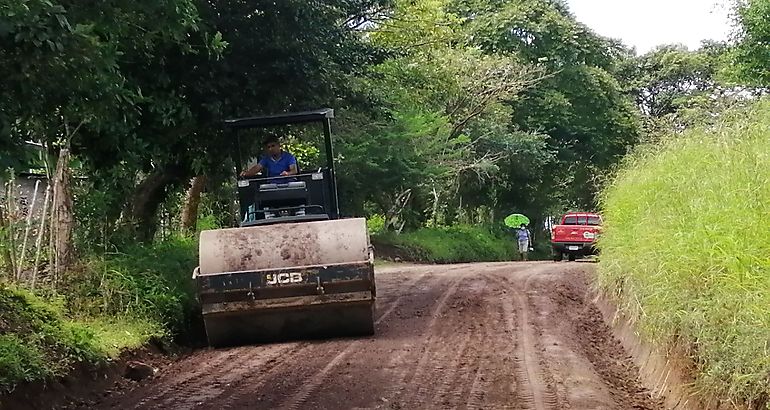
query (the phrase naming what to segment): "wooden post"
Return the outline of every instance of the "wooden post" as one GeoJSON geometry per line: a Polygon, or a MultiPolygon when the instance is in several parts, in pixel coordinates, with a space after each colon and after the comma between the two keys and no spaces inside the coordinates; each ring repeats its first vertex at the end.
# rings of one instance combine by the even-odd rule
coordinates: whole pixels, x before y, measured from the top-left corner
{"type": "Polygon", "coordinates": [[[25,229],[23,238],[22,242],[22,246],[17,268],[16,277],[17,281],[21,279],[22,272],[25,258],[27,243],[32,223],[32,218],[34,213],[36,201],[38,193],[40,182],[39,180],[36,180],[31,203],[29,207],[25,225],[25,229]]]}
{"type": "MultiPolygon", "coordinates": [[[[11,230],[10,223],[7,216],[7,206],[0,205],[0,235],[1,233],[0,239],[8,244],[2,248],[2,256],[9,269],[8,272],[10,277],[15,271],[15,267],[11,248],[12,242],[10,238],[13,234],[11,230]]],[[[6,204],[8,204],[9,200],[6,200],[6,204]]]]}
{"type": "Polygon", "coordinates": [[[64,272],[70,268],[74,260],[73,232],[74,226],[74,219],[70,172],[69,167],[70,153],[68,148],[62,148],[58,158],[53,187],[54,193],[54,198],[51,224],[52,228],[52,240],[54,251],[53,260],[54,264],[53,277],[54,287],[64,272]]]}
{"type": "Polygon", "coordinates": [[[43,205],[42,213],[37,234],[35,260],[33,267],[31,287],[34,289],[37,280],[43,237],[45,237],[47,212],[49,208],[49,202],[51,190],[50,181],[47,185],[43,205]]]}
{"type": "Polygon", "coordinates": [[[15,230],[14,223],[14,209],[15,197],[13,188],[15,183],[15,177],[12,175],[6,187],[6,201],[5,212],[2,211],[2,207],[0,207],[0,227],[5,233],[5,239],[6,245],[4,253],[4,257],[8,266],[10,275],[15,275],[17,263],[16,258],[15,230]]]}

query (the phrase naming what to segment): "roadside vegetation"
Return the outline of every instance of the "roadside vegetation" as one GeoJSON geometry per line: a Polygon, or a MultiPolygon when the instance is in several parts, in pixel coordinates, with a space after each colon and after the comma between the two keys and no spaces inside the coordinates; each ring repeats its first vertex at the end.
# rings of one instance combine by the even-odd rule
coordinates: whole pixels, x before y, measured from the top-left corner
{"type": "Polygon", "coordinates": [[[147,320],[103,316],[74,319],[66,307],[64,298],[42,298],[20,288],[4,285],[0,289],[0,367],[0,393],[8,392],[21,382],[28,382],[62,376],[70,370],[72,365],[79,363],[101,363],[108,359],[115,359],[125,349],[135,349],[144,346],[151,338],[164,337],[165,331],[160,324],[147,320]]]}
{"type": "Polygon", "coordinates": [[[511,237],[502,237],[482,227],[456,225],[451,227],[439,228],[425,228],[400,234],[388,232],[376,235],[372,238],[376,250],[378,246],[387,247],[386,254],[390,257],[396,257],[404,261],[435,263],[453,263],[499,261],[505,261],[514,259],[515,245],[511,237]]]}
{"type": "Polygon", "coordinates": [[[722,114],[717,122],[709,126],[695,128],[658,144],[644,147],[625,161],[616,177],[603,194],[602,206],[606,225],[600,243],[602,251],[599,277],[601,288],[618,301],[623,312],[628,315],[647,338],[660,346],[686,352],[695,364],[696,388],[708,398],[746,404],[753,408],[770,405],[770,358],[767,353],[770,336],[770,230],[767,225],[770,206],[770,100],[749,108],[734,109],[722,114]]]}
{"type": "MultiPolygon", "coordinates": [[[[723,184],[676,197],[680,201],[713,199],[728,188],[737,190],[724,199],[752,198],[763,190],[745,188],[762,174],[740,174],[746,164],[736,155],[726,167],[715,151],[705,152],[715,162],[707,169],[693,142],[701,135],[712,149],[725,147],[748,153],[758,148],[717,135],[728,128],[747,136],[760,114],[722,126],[724,108],[754,100],[770,87],[767,58],[769,0],[736,1],[736,29],[742,33],[732,42],[704,44],[698,51],[667,44],[641,56],[616,40],[602,37],[575,19],[564,0],[328,0],[321,2],[259,0],[210,2],[198,0],[93,2],[22,0],[0,5],[0,182],[0,390],[62,374],[76,362],[96,363],[152,341],[160,343],[195,341],[199,325],[190,277],[197,262],[196,236],[200,230],[235,225],[236,163],[260,153],[260,135],[241,139],[237,158],[232,136],[221,128],[227,118],[331,107],[335,110],[334,135],[340,208],[344,216],[366,216],[376,244],[400,251],[404,259],[438,263],[511,259],[515,244],[501,223],[510,212],[528,215],[536,238],[534,258],[548,257],[548,234],[536,228],[563,211],[597,209],[597,197],[612,170],[641,142],[670,141],[660,149],[646,148],[629,159],[603,200],[608,211],[630,205],[618,201],[626,177],[681,148],[684,161],[672,166],[670,178],[723,184]],[[702,172],[706,170],[734,176],[735,183],[702,172]],[[681,130],[692,130],[679,142],[681,130]]],[[[300,129],[284,139],[305,170],[317,166],[323,147],[316,129],[300,129]]],[[[721,235],[737,233],[728,214],[695,234],[682,233],[704,246],[721,235]]],[[[756,242],[750,251],[723,258],[724,272],[737,272],[767,250],[756,242]]],[[[759,376],[731,380],[729,395],[750,394],[759,376]]],[[[619,255],[605,264],[605,287],[629,264],[619,255]]],[[[689,291],[724,277],[708,270],[684,284],[689,291]]],[[[657,211],[637,209],[621,222],[632,225],[657,211]]],[[[725,246],[707,254],[712,259],[738,248],[725,246]]],[[[619,221],[610,216],[608,246],[619,221]]],[[[762,239],[756,226],[745,238],[762,239]]],[[[714,380],[729,372],[712,368],[714,380]]],[[[656,182],[663,193],[669,180],[656,182]]]]}
{"type": "Polygon", "coordinates": [[[116,253],[87,258],[70,273],[70,280],[53,292],[49,284],[41,284],[34,292],[22,286],[5,282],[0,283],[0,393],[11,391],[19,382],[29,382],[63,376],[76,364],[101,364],[118,358],[125,351],[144,347],[150,342],[162,348],[176,341],[192,341],[199,336],[193,333],[200,328],[189,276],[198,259],[194,241],[187,239],[175,239],[148,246],[129,247],[122,253],[116,253]]]}

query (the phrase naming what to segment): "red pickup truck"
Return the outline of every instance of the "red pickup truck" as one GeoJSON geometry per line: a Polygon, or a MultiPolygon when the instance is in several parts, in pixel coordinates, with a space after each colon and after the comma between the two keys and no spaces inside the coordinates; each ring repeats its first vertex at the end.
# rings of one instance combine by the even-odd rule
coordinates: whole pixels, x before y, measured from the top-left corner
{"type": "Polygon", "coordinates": [[[559,225],[553,226],[551,234],[551,242],[555,261],[561,261],[566,253],[569,261],[574,261],[576,258],[596,254],[595,242],[601,231],[602,220],[600,214],[590,213],[568,213],[563,216],[559,225]]]}

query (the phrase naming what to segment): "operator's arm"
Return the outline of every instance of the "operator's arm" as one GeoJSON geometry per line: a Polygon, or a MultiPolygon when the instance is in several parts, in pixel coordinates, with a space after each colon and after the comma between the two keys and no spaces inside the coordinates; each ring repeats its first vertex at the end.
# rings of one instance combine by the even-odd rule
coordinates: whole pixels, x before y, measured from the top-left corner
{"type": "Polygon", "coordinates": [[[264,168],[261,163],[258,163],[253,166],[241,172],[241,176],[245,177],[249,177],[254,176],[262,171],[264,168]]]}
{"type": "Polygon", "coordinates": [[[297,165],[295,164],[291,164],[288,171],[285,171],[281,173],[281,176],[297,175],[297,165]]]}
{"type": "Polygon", "coordinates": [[[290,153],[286,152],[285,155],[287,155],[289,159],[288,162],[289,166],[287,171],[283,171],[280,175],[283,176],[296,175],[298,172],[297,161],[295,157],[290,153]]]}

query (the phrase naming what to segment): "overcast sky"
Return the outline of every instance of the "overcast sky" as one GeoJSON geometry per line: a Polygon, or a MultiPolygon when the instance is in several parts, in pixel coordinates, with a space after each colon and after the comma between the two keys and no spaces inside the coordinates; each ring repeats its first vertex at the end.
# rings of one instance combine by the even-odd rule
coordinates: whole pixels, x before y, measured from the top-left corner
{"type": "Polygon", "coordinates": [[[621,39],[626,45],[635,46],[640,55],[660,44],[682,43],[692,50],[699,47],[701,39],[726,40],[729,36],[731,29],[729,13],[726,0],[568,0],[571,9],[579,21],[584,23],[603,36],[621,39]]]}

